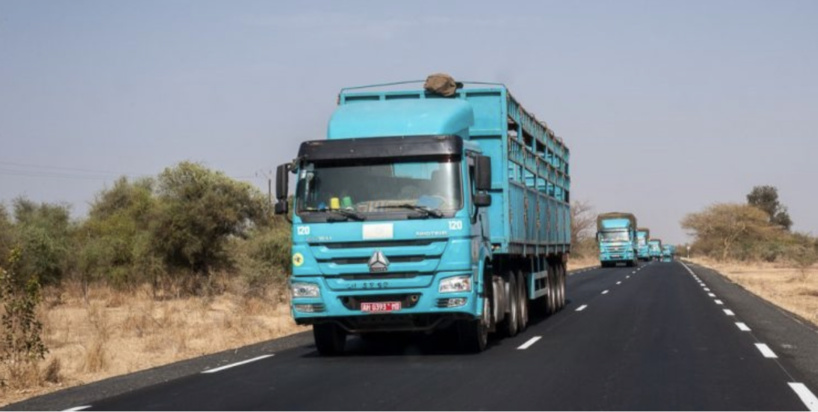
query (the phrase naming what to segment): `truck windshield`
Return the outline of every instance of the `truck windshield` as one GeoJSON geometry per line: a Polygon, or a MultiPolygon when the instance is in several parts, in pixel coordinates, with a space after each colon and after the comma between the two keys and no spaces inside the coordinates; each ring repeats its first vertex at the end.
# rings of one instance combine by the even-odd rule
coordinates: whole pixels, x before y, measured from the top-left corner
{"type": "Polygon", "coordinates": [[[334,210],[350,211],[369,220],[394,218],[397,212],[407,217],[434,217],[451,216],[462,207],[462,193],[460,179],[460,162],[446,158],[434,161],[416,161],[360,164],[334,164],[311,163],[302,164],[297,181],[296,196],[298,214],[302,217],[324,219],[334,210]]]}
{"type": "Polygon", "coordinates": [[[639,246],[645,246],[647,243],[646,239],[644,237],[638,236],[637,238],[638,242],[637,242],[639,246]]]}
{"type": "Polygon", "coordinates": [[[609,232],[600,232],[600,240],[605,242],[626,241],[630,241],[629,236],[627,231],[613,231],[609,232]]]}

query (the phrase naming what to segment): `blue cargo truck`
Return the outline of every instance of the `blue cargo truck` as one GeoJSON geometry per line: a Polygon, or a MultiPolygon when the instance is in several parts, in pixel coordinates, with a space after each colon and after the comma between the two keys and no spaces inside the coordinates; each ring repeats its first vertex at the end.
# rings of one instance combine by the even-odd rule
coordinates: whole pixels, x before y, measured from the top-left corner
{"type": "Polygon", "coordinates": [[[649,251],[651,260],[657,260],[661,259],[662,255],[662,251],[663,249],[661,239],[654,238],[649,240],[649,251]]]}
{"type": "Polygon", "coordinates": [[[645,261],[649,261],[650,257],[648,241],[650,240],[650,230],[647,228],[638,228],[636,233],[637,239],[637,256],[638,260],[645,261]]]}
{"type": "Polygon", "coordinates": [[[292,207],[292,274],[290,281],[292,313],[297,324],[312,325],[316,346],[321,355],[342,354],[348,334],[367,336],[397,331],[428,332],[448,329],[464,351],[479,352],[486,347],[489,332],[512,337],[527,326],[530,310],[548,315],[565,306],[566,263],[570,249],[570,201],[569,149],[548,127],[523,108],[502,83],[456,83],[448,76],[430,76],[423,88],[407,88],[407,82],[342,89],[328,127],[327,139],[302,142],[296,160],[277,168],[276,213],[288,215],[288,174],[296,175],[292,207]],[[383,90],[386,85],[399,90],[383,90]]]}
{"type": "Polygon", "coordinates": [[[664,245],[662,248],[662,261],[665,262],[670,262],[674,260],[675,254],[675,249],[676,249],[674,245],[664,245]]]}
{"type": "Polygon", "coordinates": [[[601,267],[611,267],[615,266],[619,263],[624,263],[628,266],[635,266],[637,261],[637,237],[636,233],[637,227],[636,217],[632,213],[612,212],[597,215],[597,237],[599,248],[601,267]]]}

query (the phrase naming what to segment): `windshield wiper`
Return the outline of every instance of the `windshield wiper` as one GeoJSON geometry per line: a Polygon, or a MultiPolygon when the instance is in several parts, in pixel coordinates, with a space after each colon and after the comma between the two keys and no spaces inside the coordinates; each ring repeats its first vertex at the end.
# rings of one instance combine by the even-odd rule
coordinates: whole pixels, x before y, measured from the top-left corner
{"type": "Polygon", "coordinates": [[[362,221],[366,220],[366,217],[358,213],[351,211],[340,209],[335,210],[326,210],[325,212],[341,214],[342,218],[336,218],[328,217],[326,222],[334,222],[345,221],[351,219],[358,221],[362,221]]]}
{"type": "Polygon", "coordinates": [[[405,203],[403,204],[391,205],[377,206],[378,209],[399,208],[403,209],[407,209],[417,211],[423,213],[422,217],[424,218],[430,216],[438,218],[444,217],[443,212],[437,209],[431,209],[427,207],[411,204],[405,203]]]}

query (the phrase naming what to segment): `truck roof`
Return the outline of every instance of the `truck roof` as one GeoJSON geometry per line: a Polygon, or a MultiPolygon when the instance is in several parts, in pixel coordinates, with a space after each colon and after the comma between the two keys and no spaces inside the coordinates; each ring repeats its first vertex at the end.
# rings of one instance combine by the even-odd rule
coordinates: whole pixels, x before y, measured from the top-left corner
{"type": "Polygon", "coordinates": [[[607,225],[603,222],[610,221],[622,220],[623,222],[619,223],[619,222],[613,224],[617,227],[623,227],[624,221],[628,221],[633,228],[637,226],[636,216],[631,213],[623,212],[609,212],[597,215],[597,226],[598,230],[612,227],[609,225],[607,225]]]}

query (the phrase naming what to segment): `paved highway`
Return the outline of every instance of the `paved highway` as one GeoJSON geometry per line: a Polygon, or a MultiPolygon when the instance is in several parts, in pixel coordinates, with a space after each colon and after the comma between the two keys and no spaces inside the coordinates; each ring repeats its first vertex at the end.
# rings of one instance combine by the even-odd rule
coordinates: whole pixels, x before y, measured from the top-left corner
{"type": "Polygon", "coordinates": [[[533,319],[527,330],[514,338],[494,340],[485,352],[472,355],[459,354],[434,337],[401,337],[385,342],[366,342],[353,337],[346,356],[330,358],[319,357],[306,334],[293,338],[297,343],[284,350],[244,354],[245,358],[205,365],[196,373],[104,398],[87,391],[82,395],[62,396],[58,393],[16,405],[10,409],[49,408],[99,410],[245,410],[268,409],[305,410],[447,410],[451,409],[532,410],[818,410],[815,396],[818,380],[818,333],[813,327],[761,300],[709,270],[676,262],[664,263],[655,262],[635,268],[598,268],[573,273],[568,280],[569,305],[558,314],[542,319],[533,319]]]}

